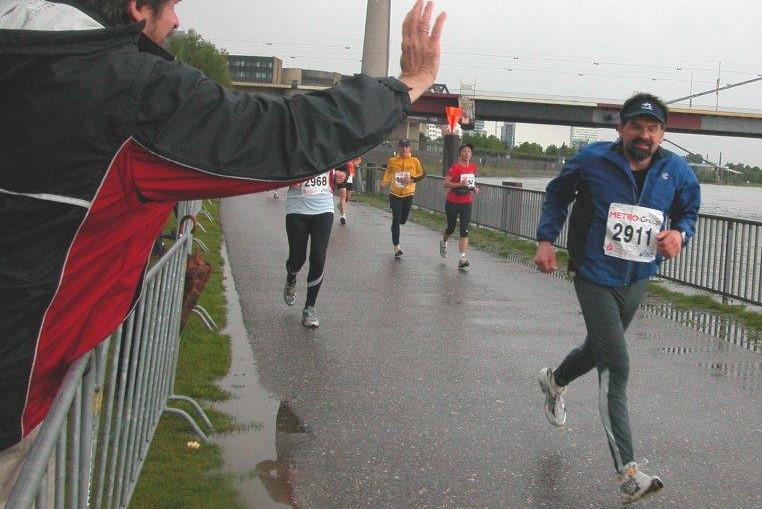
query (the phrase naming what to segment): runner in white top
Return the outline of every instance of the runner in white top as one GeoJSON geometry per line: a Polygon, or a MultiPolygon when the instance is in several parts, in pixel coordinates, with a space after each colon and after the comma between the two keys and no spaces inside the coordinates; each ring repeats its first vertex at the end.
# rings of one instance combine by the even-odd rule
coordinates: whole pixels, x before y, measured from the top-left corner
{"type": "Polygon", "coordinates": [[[289,187],[286,197],[286,230],[289,246],[289,255],[286,262],[287,278],[283,294],[284,302],[290,306],[294,305],[297,275],[306,261],[308,240],[310,242],[310,253],[306,300],[302,315],[302,323],[307,327],[319,327],[319,321],[315,308],[316,301],[323,278],[327,249],[334,217],[333,185],[344,181],[346,174],[332,170],[301,183],[289,187]]]}

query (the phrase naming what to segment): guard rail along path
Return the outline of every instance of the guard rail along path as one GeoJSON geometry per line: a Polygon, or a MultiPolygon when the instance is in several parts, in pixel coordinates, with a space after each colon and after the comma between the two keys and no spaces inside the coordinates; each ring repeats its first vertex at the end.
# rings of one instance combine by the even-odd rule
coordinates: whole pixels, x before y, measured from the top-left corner
{"type": "MultiPolygon", "coordinates": [[[[720,295],[725,299],[733,299],[758,306],[762,305],[762,222],[703,214],[699,214],[695,235],[680,256],[663,263],[658,274],[662,278],[720,295]]],[[[481,184],[479,198],[474,201],[471,219],[472,223],[508,234],[532,240],[536,239],[536,228],[541,214],[544,192],[504,186],[481,184]]],[[[444,213],[445,195],[442,189],[442,177],[429,175],[427,179],[418,182],[413,203],[421,208],[444,213]]],[[[367,168],[363,179],[364,191],[380,194],[380,180],[383,175],[383,168],[367,168]]],[[[567,223],[564,227],[555,245],[560,248],[567,249],[567,223]]]]}
{"type": "Polygon", "coordinates": [[[104,509],[128,507],[162,412],[182,414],[202,439],[207,437],[186,412],[167,406],[171,399],[181,399],[191,403],[211,430],[212,425],[199,406],[189,398],[173,394],[180,339],[180,323],[187,258],[193,247],[192,224],[196,215],[205,213],[200,202],[182,202],[178,207],[177,241],[147,273],[142,294],[133,311],[111,336],[72,364],[34,443],[7,503],[6,509],[84,508],[95,507],[104,509]]]}

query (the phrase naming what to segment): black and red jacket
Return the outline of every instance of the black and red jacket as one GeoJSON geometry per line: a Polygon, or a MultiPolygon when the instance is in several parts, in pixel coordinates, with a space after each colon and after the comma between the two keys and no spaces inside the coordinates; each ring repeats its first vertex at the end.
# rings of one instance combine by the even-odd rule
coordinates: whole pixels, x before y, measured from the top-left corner
{"type": "MultiPolygon", "coordinates": [[[[44,419],[69,364],[108,336],[128,314],[136,299],[153,243],[177,200],[230,196],[277,188],[336,167],[378,145],[407,115],[410,103],[406,86],[393,78],[375,79],[360,74],[329,90],[285,99],[261,95],[254,96],[224,89],[193,68],[138,50],[141,25],[79,30],[77,22],[87,16],[68,5],[52,4],[53,8],[69,9],[62,18],[75,29],[40,30],[39,17],[34,30],[2,28],[8,2],[0,2],[0,451],[14,444],[44,419]]],[[[46,4],[40,0],[20,4],[46,4]]]]}

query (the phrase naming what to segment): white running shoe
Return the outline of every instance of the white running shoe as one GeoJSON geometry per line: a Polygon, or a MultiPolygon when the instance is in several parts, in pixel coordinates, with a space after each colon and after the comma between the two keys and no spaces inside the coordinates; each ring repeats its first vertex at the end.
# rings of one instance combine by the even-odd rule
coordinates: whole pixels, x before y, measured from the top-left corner
{"type": "Polygon", "coordinates": [[[440,250],[440,256],[443,258],[447,258],[447,245],[446,241],[442,240],[441,240],[439,244],[440,250]]]}
{"type": "Polygon", "coordinates": [[[564,427],[566,420],[566,411],[564,399],[564,395],[567,389],[566,385],[562,387],[555,384],[553,376],[553,370],[550,368],[543,368],[540,372],[538,380],[541,388],[546,397],[545,406],[545,415],[549,422],[555,426],[560,427],[564,427]]]}
{"type": "Polygon", "coordinates": [[[394,248],[394,255],[396,259],[398,259],[402,257],[403,255],[400,245],[396,245],[394,248]]]}
{"type": "Polygon", "coordinates": [[[661,490],[665,486],[658,476],[650,476],[639,470],[636,462],[631,462],[624,466],[622,470],[618,475],[618,480],[620,484],[620,491],[622,495],[624,504],[629,504],[639,501],[648,496],[661,490]]]}
{"type": "Polygon", "coordinates": [[[305,327],[314,328],[319,327],[319,320],[315,308],[311,306],[303,308],[303,318],[302,322],[305,327]]]}

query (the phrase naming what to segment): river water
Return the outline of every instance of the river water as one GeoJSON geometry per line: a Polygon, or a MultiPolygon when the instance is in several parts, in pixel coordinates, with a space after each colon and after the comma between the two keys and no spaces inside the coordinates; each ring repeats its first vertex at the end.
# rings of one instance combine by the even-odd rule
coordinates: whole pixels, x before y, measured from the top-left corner
{"type": "MultiPolygon", "coordinates": [[[[700,213],[758,221],[762,221],[762,187],[751,187],[729,186],[710,184],[701,184],[702,202],[700,213]]],[[[480,177],[478,182],[499,185],[504,181],[517,182],[521,183],[524,189],[544,191],[550,179],[544,178],[496,177],[480,177]]]]}

